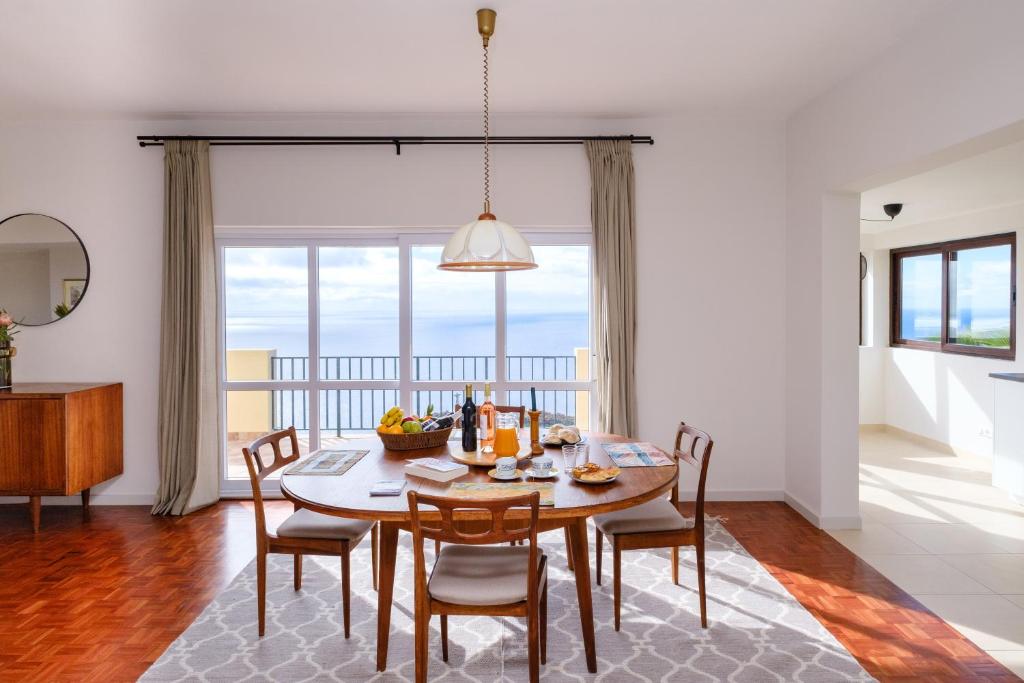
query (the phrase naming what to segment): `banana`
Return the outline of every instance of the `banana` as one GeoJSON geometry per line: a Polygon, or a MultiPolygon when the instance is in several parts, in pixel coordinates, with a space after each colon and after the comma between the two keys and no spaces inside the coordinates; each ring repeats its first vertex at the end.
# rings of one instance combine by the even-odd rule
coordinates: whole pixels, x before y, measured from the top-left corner
{"type": "Polygon", "coordinates": [[[404,416],[402,409],[398,406],[394,406],[381,418],[380,423],[386,427],[389,427],[401,422],[404,416]]]}

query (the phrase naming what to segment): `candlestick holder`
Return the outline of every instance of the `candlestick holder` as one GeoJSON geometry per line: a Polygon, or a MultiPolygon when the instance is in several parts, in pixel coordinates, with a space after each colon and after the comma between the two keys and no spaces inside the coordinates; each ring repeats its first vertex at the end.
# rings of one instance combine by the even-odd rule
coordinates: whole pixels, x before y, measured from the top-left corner
{"type": "Polygon", "coordinates": [[[543,454],[544,450],[539,438],[540,419],[541,411],[537,410],[527,410],[530,420],[530,449],[531,456],[543,454]]]}

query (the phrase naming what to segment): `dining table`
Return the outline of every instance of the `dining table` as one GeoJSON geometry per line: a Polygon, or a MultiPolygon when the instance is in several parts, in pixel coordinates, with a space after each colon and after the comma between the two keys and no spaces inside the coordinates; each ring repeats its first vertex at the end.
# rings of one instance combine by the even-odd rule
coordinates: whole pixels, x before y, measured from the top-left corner
{"type": "MultiPolygon", "coordinates": [[[[284,496],[298,506],[328,515],[379,522],[379,575],[377,637],[377,671],[386,670],[399,532],[410,530],[411,519],[406,491],[413,490],[426,495],[443,496],[452,482],[440,482],[406,474],[404,467],[411,460],[422,458],[450,459],[453,454],[462,455],[461,442],[450,440],[440,447],[417,450],[389,450],[374,436],[346,441],[344,449],[368,452],[340,477],[287,474],[281,478],[281,489],[284,496]],[[401,496],[370,496],[370,490],[376,482],[401,479],[408,481],[401,496]]],[[[597,664],[586,519],[594,515],[632,507],[666,494],[678,479],[678,468],[674,466],[624,468],[613,482],[589,485],[575,481],[564,470],[550,480],[554,485],[554,505],[540,507],[538,532],[565,529],[574,574],[587,669],[597,674],[597,664]]],[[[584,434],[589,461],[603,466],[614,465],[601,445],[634,441],[615,434],[590,432],[584,434]]],[[[453,481],[459,482],[491,482],[487,467],[470,466],[469,473],[453,481]]],[[[526,465],[531,451],[527,431],[520,430],[520,457],[526,465]]],[[[456,519],[467,523],[486,518],[486,511],[467,511],[456,519]]],[[[529,509],[510,510],[507,519],[528,519],[529,509]]],[[[555,469],[564,469],[558,448],[546,450],[553,458],[555,469]]],[[[422,510],[419,515],[425,520],[437,520],[437,512],[422,510]]]]}

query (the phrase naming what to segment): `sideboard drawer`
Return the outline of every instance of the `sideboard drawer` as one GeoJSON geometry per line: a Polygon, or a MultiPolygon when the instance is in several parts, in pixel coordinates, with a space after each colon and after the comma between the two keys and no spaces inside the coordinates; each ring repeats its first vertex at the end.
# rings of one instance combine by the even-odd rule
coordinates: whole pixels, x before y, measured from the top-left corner
{"type": "Polygon", "coordinates": [[[58,398],[42,399],[12,399],[0,401],[0,494],[24,493],[30,491],[42,494],[64,495],[66,471],[64,435],[65,431],[65,402],[58,398]]]}

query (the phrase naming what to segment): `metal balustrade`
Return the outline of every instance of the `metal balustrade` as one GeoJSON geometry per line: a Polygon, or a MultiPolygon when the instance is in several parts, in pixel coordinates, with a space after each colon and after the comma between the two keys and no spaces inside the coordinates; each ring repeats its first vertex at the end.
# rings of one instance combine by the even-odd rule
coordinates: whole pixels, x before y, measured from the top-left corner
{"type": "MultiPolygon", "coordinates": [[[[399,391],[392,389],[330,389],[320,391],[320,424],[321,434],[340,436],[342,432],[375,429],[380,415],[399,402],[399,391]]],[[[494,381],[496,357],[492,356],[413,356],[413,381],[460,381],[473,382],[494,381]]],[[[399,376],[399,356],[328,356],[320,358],[320,378],[327,380],[397,380],[399,376]]],[[[509,381],[576,381],[576,359],[574,355],[548,355],[544,356],[506,356],[506,376],[509,381]]],[[[290,425],[301,431],[308,430],[308,396],[306,390],[272,390],[271,394],[272,424],[274,430],[290,425]]],[[[543,411],[543,424],[548,425],[556,423],[573,424],[576,420],[576,390],[537,389],[538,408],[543,411]]],[[[413,410],[418,414],[425,412],[428,404],[433,403],[437,411],[451,410],[456,403],[461,403],[462,391],[421,389],[413,392],[413,410]]],[[[274,380],[308,380],[308,358],[303,356],[271,356],[270,377],[274,380]]],[[[507,402],[514,405],[529,404],[529,392],[511,390],[507,402]]],[[[482,401],[482,392],[476,392],[475,401],[482,401]]]]}

